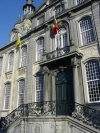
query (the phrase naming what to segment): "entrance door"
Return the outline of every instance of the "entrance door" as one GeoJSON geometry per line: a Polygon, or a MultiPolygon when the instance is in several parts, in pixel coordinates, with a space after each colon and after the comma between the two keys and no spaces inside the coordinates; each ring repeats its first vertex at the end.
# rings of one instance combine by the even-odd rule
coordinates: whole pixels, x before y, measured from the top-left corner
{"type": "Polygon", "coordinates": [[[73,76],[72,69],[67,69],[66,71],[60,72],[57,74],[56,79],[56,111],[57,115],[65,115],[69,114],[70,110],[69,111],[70,105],[73,101],[73,76]]]}

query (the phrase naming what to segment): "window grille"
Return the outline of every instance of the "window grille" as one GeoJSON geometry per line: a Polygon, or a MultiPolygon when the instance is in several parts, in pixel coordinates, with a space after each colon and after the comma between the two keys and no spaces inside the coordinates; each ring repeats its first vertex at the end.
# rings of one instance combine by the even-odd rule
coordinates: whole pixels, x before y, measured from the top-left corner
{"type": "Polygon", "coordinates": [[[88,61],[85,66],[86,68],[87,82],[89,99],[90,102],[95,102],[100,101],[100,68],[98,60],[90,60],[92,61],[88,61]]]}
{"type": "Polygon", "coordinates": [[[4,101],[4,109],[9,109],[10,99],[10,95],[11,87],[11,83],[7,83],[5,84],[5,88],[4,101]]]}
{"type": "Polygon", "coordinates": [[[36,102],[40,102],[43,101],[43,75],[42,75],[38,77],[36,77],[36,102]]]}
{"type": "Polygon", "coordinates": [[[95,38],[93,26],[91,21],[91,17],[86,17],[82,19],[81,18],[80,25],[81,34],[83,45],[86,45],[91,43],[95,41],[95,38]]]}
{"type": "Polygon", "coordinates": [[[18,86],[19,90],[18,97],[18,106],[24,103],[24,95],[25,85],[25,81],[26,80],[22,79],[20,81],[19,79],[18,86]]]}
{"type": "Polygon", "coordinates": [[[25,67],[26,65],[27,52],[27,46],[23,46],[22,48],[21,59],[21,67],[25,67]]]}
{"type": "Polygon", "coordinates": [[[0,57],[0,74],[1,76],[2,69],[2,65],[3,57],[0,57]]]}
{"type": "Polygon", "coordinates": [[[7,71],[9,72],[13,70],[13,62],[14,56],[14,52],[10,52],[9,55],[8,63],[8,67],[7,71]]]}
{"type": "Polygon", "coordinates": [[[40,38],[39,38],[37,42],[38,42],[37,51],[37,60],[40,61],[42,59],[44,51],[44,38],[42,37],[40,38]]]}

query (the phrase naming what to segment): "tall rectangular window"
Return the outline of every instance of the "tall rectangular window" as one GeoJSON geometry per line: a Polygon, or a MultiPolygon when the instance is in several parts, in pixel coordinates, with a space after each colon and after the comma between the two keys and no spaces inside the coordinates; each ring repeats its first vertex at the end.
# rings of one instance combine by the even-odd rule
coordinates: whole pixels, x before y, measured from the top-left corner
{"type": "Polygon", "coordinates": [[[38,25],[43,24],[45,20],[45,16],[44,15],[42,16],[38,19],[38,25]]]}
{"type": "Polygon", "coordinates": [[[88,94],[88,98],[89,102],[100,102],[100,70],[99,61],[97,60],[92,60],[88,61],[85,65],[86,70],[87,82],[88,94]]]}
{"type": "Polygon", "coordinates": [[[8,65],[7,72],[9,72],[13,70],[13,62],[14,56],[14,52],[13,51],[9,53],[8,61],[8,65]]]}
{"type": "Polygon", "coordinates": [[[94,42],[96,39],[94,33],[93,25],[92,24],[91,18],[92,17],[89,16],[85,17],[80,20],[80,24],[81,36],[83,45],[87,45],[94,42]]]}
{"type": "Polygon", "coordinates": [[[9,109],[10,101],[10,97],[11,87],[11,83],[6,83],[5,86],[4,101],[4,109],[9,109]]]}
{"type": "Polygon", "coordinates": [[[86,1],[87,0],[77,0],[77,4],[80,4],[86,1]]]}
{"type": "Polygon", "coordinates": [[[38,76],[40,77],[36,77],[36,102],[39,102],[43,101],[43,80],[44,76],[42,75],[38,76]]]}
{"type": "Polygon", "coordinates": [[[55,15],[59,14],[60,13],[64,10],[64,4],[60,4],[62,5],[58,5],[55,9],[55,15]]]}
{"type": "Polygon", "coordinates": [[[20,67],[25,67],[26,65],[27,52],[27,46],[23,46],[21,50],[21,58],[20,67]]]}
{"type": "Polygon", "coordinates": [[[44,51],[44,38],[42,37],[38,39],[37,42],[38,43],[37,48],[37,61],[40,61],[42,59],[44,51]]]}
{"type": "Polygon", "coordinates": [[[18,95],[18,106],[24,103],[24,95],[25,85],[25,81],[26,80],[23,79],[19,80],[18,85],[18,92],[19,90],[18,95]]]}
{"type": "Polygon", "coordinates": [[[67,32],[65,28],[60,28],[58,31],[58,33],[55,37],[55,48],[60,49],[65,47],[68,46],[68,41],[67,32]]]}
{"type": "Polygon", "coordinates": [[[0,57],[0,74],[1,76],[2,68],[3,57],[0,57]]]}

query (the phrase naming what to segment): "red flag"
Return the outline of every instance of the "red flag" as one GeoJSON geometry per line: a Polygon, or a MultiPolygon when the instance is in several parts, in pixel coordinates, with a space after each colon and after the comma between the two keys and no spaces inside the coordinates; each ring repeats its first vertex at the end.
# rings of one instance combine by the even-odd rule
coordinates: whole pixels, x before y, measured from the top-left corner
{"type": "Polygon", "coordinates": [[[52,27],[52,32],[55,36],[56,35],[59,28],[59,26],[57,20],[55,18],[55,24],[52,24],[51,29],[52,27]]]}

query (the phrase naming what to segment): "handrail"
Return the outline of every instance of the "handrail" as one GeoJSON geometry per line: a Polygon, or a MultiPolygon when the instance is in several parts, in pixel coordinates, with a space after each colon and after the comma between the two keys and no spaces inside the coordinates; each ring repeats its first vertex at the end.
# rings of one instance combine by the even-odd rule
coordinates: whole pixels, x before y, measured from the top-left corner
{"type": "Polygon", "coordinates": [[[12,123],[21,118],[26,117],[35,117],[35,119],[38,115],[38,117],[47,116],[52,116],[56,117],[58,114],[58,116],[61,115],[68,116],[66,115],[73,117],[73,118],[83,122],[83,123],[88,125],[91,126],[95,127],[96,129],[100,129],[100,111],[98,110],[96,110],[92,108],[87,105],[83,105],[78,103],[68,103],[65,101],[45,101],[41,102],[36,102],[25,104],[20,105],[20,106],[13,111],[5,117],[1,119],[1,128],[3,129],[7,129],[12,123]]]}

